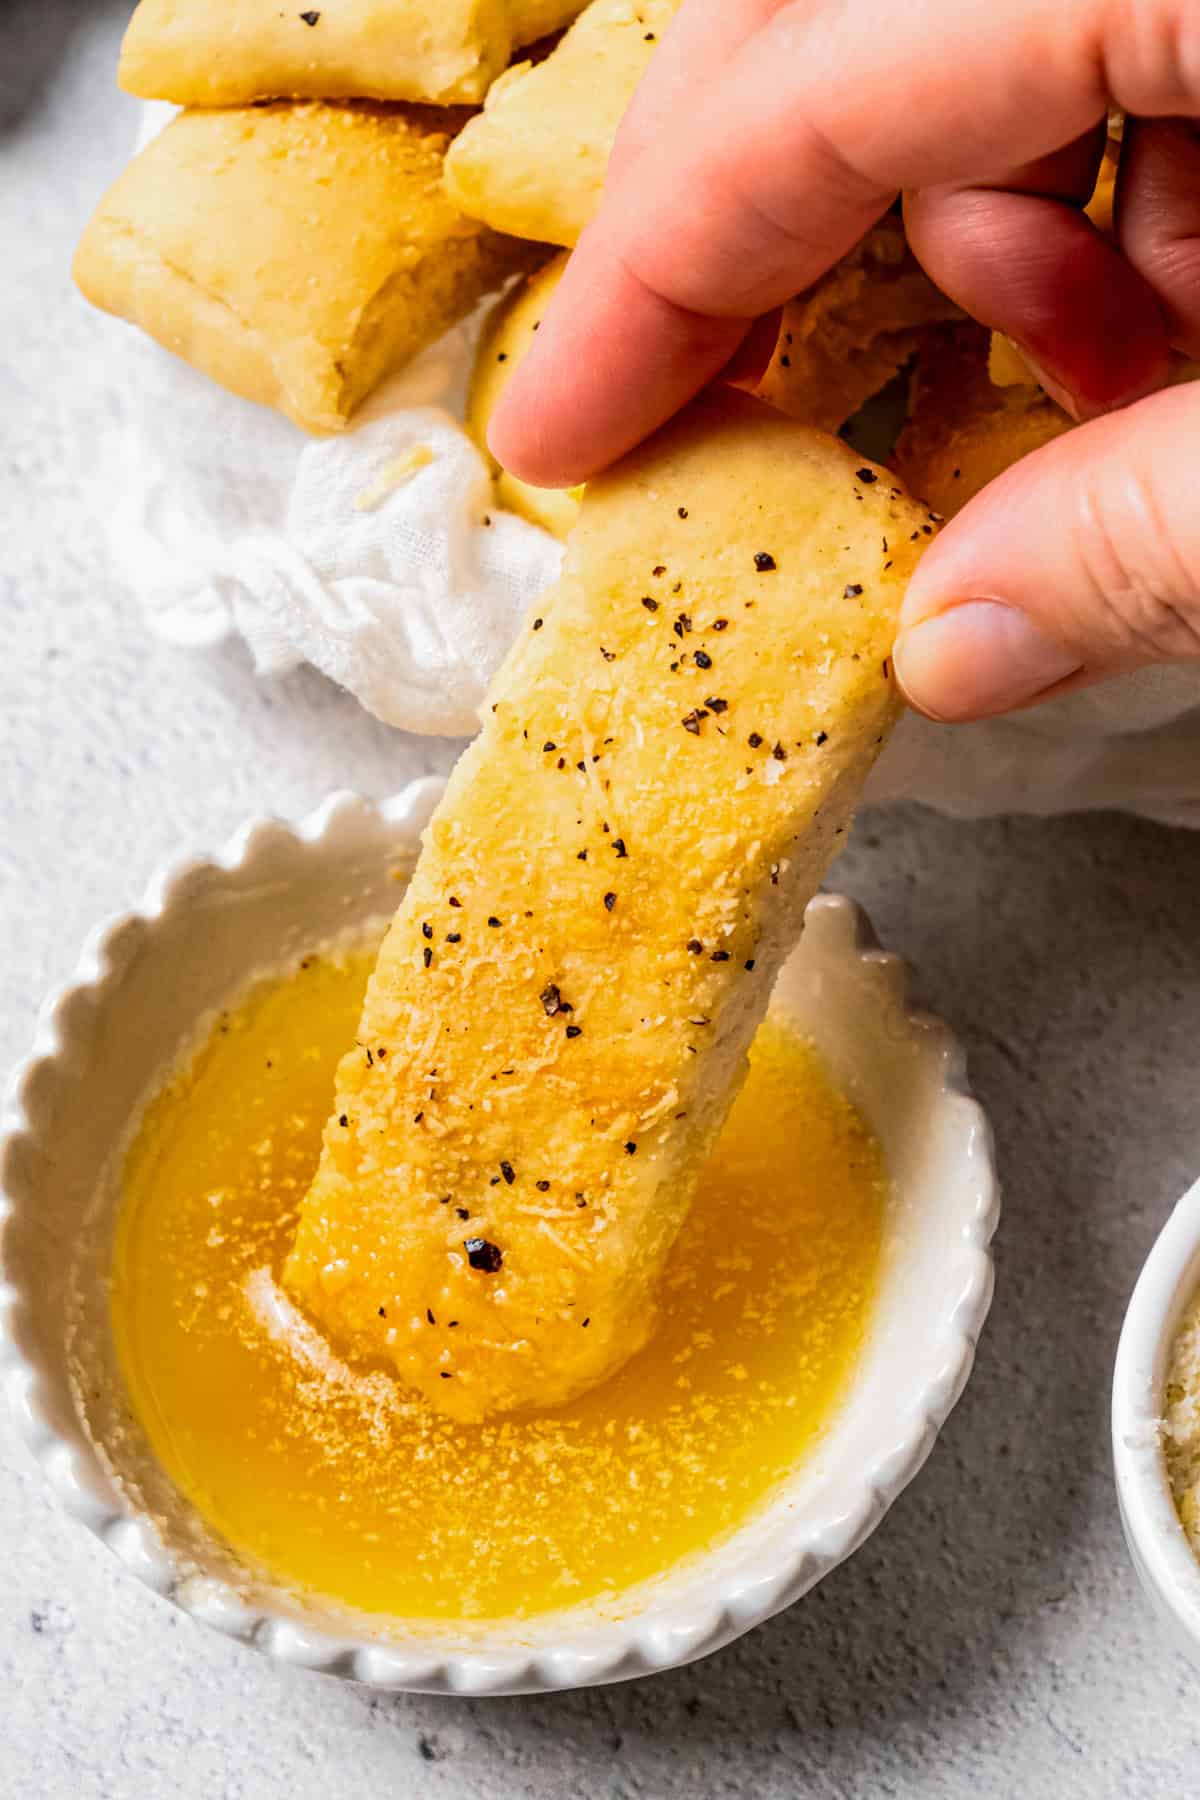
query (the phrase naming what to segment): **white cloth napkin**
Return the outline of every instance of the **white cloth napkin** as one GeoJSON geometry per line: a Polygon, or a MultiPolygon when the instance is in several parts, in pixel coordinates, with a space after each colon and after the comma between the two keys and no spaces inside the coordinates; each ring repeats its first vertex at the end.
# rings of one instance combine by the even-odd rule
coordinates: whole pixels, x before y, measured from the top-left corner
{"type": "MultiPolygon", "coordinates": [[[[119,477],[119,497],[108,504],[113,552],[153,631],[177,644],[203,647],[240,632],[264,676],[310,661],[386,723],[417,732],[463,736],[475,731],[479,704],[528,604],[556,576],[562,550],[546,533],[493,506],[485,463],[461,426],[477,321],[455,329],[382,388],[345,435],[315,441],[272,412],[231,396],[135,332],[115,328],[112,359],[120,439],[107,460],[119,477]]],[[[1004,721],[951,730],[907,718],[876,771],[869,799],[918,799],[960,816],[1115,807],[1200,828],[1200,668],[1148,671],[1004,721]]],[[[143,139],[156,130],[171,109],[147,108],[143,139]]]]}
{"type": "Polygon", "coordinates": [[[547,534],[493,505],[488,468],[457,420],[470,353],[470,328],[460,327],[382,388],[345,436],[315,440],[272,412],[232,396],[132,332],[122,347],[128,402],[116,464],[122,489],[110,516],[112,552],[154,632],[181,646],[207,646],[240,632],[261,674],[273,674],[310,661],[385,722],[418,732],[464,736],[475,731],[477,707],[526,607],[556,575],[562,550],[547,534]]]}
{"type": "Polygon", "coordinates": [[[869,780],[864,800],[877,804],[913,798],[955,816],[972,818],[1008,812],[1048,815],[1081,810],[1121,810],[1166,823],[1200,829],[1200,667],[1148,670],[1005,719],[967,726],[940,727],[908,714],[869,780]]]}

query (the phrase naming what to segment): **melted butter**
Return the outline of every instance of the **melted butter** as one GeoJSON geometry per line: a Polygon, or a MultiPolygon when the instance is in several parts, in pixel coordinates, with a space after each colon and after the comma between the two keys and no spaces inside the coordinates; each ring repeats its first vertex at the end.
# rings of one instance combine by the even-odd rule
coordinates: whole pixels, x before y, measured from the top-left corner
{"type": "Polygon", "coordinates": [[[114,1257],[112,1308],[118,1352],[131,1399],[154,1451],[179,1489],[247,1565],[290,1587],[371,1613],[430,1620],[523,1616],[587,1599],[608,1599],[734,1530],[813,1447],[842,1397],[860,1349],[876,1286],[886,1186],[879,1149],[858,1114],[831,1086],[811,1046],[770,1020],[755,1042],[750,1076],[728,1122],[671,1263],[660,1326],[645,1349],[601,1387],[556,1410],[464,1427],[434,1414],[384,1375],[347,1369],[275,1286],[315,1164],[339,1054],[354,1035],[372,952],[307,958],[290,977],[261,981],[151,1100],[128,1155],[114,1257]]]}

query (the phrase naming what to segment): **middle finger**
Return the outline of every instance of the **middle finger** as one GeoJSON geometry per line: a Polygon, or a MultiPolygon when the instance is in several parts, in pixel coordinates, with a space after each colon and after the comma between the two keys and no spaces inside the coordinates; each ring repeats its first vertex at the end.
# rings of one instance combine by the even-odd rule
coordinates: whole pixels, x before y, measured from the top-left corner
{"type": "Polygon", "coordinates": [[[1026,353],[1051,393],[1078,417],[1094,416],[1159,387],[1166,375],[1167,339],[1161,311],[1149,284],[1111,242],[1095,229],[1083,212],[1100,163],[1105,136],[1103,123],[1058,151],[982,182],[920,190],[906,196],[905,216],[914,250],[934,280],[974,317],[1012,337],[1026,353]]]}

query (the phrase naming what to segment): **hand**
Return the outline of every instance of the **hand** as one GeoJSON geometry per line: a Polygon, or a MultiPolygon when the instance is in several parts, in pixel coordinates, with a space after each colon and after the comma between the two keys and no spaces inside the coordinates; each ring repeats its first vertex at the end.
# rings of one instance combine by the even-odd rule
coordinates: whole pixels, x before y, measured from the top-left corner
{"type": "Polygon", "coordinates": [[[1000,0],[964,6],[961,0],[686,0],[621,126],[601,212],[578,246],[534,345],[495,416],[490,441],[502,464],[530,482],[563,487],[587,478],[649,433],[727,365],[756,319],[818,278],[902,193],[910,242],[932,277],[973,316],[1008,333],[1026,352],[1052,393],[1086,424],[1011,468],[964,509],[928,551],[908,592],[897,647],[896,670],[914,706],[947,721],[992,715],[1147,664],[1200,658],[1200,384],[1163,391],[1169,347],[1200,357],[1200,97],[1200,11],[1187,0],[1000,0]],[[1110,103],[1129,113],[1118,187],[1115,240],[1099,235],[1081,212],[1098,168],[1110,103]]]}

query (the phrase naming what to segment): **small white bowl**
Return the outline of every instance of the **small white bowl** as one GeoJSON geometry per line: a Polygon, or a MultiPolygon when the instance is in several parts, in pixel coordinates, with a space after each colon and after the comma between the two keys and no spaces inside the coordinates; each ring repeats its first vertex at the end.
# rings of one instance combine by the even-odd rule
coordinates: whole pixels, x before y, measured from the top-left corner
{"type": "Polygon", "coordinates": [[[391,1689],[467,1693],[544,1691],[617,1680],[674,1667],[714,1650],[797,1599],[863,1542],[922,1464],[967,1378],[993,1288],[989,1245],[999,1211],[990,1130],[965,1084],[963,1055],[944,1027],[907,1007],[903,965],[878,949],[862,914],[849,900],[823,895],[810,906],[804,941],[781,975],[775,1004],[815,1040],[827,1065],[879,1134],[892,1178],[879,1301],[852,1386],[819,1446],[767,1504],[728,1539],[623,1596],[619,1617],[585,1606],[510,1624],[413,1627],[363,1622],[255,1583],[185,1506],[143,1447],[122,1401],[107,1321],[107,1269],[116,1183],[103,1178],[139,1103],[204,1012],[226,1002],[254,974],[393,907],[441,784],[423,781],[381,808],[342,793],[295,826],[268,819],[248,824],[217,858],[187,858],[156,880],[141,907],[94,933],[69,984],[44,1007],[32,1056],[14,1076],[0,1139],[0,1247],[7,1284],[0,1292],[0,1370],[21,1431],[65,1508],[96,1532],[141,1579],[204,1621],[282,1660],[391,1689]]]}
{"type": "Polygon", "coordinates": [[[1191,1548],[1174,1506],[1162,1440],[1165,1391],[1175,1335],[1200,1284],[1200,1181],[1183,1196],[1160,1233],[1138,1279],[1124,1321],[1114,1369],[1112,1404],[1113,1458],[1121,1520],[1134,1565],[1145,1592],[1178,1647],[1200,1668],[1200,1563],[1191,1548]]]}

